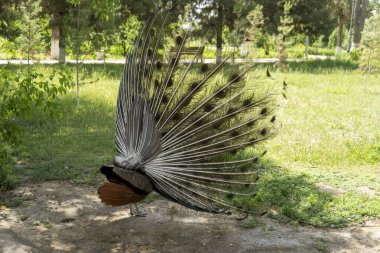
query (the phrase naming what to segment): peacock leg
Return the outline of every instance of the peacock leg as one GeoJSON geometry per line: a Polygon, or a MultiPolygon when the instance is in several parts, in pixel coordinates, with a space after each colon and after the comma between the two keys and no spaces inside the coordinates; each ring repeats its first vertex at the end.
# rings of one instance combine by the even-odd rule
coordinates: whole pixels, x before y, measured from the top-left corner
{"type": "Polygon", "coordinates": [[[134,208],[135,207],[136,212],[137,213],[133,212],[132,204],[129,205],[130,209],[130,212],[131,216],[141,217],[145,217],[147,216],[147,212],[140,212],[136,203],[133,203],[134,208]]]}
{"type": "Polygon", "coordinates": [[[127,205],[129,206],[130,211],[130,215],[133,216],[132,204],[127,205]]]}
{"type": "Polygon", "coordinates": [[[139,211],[138,207],[136,203],[134,203],[134,204],[136,211],[136,215],[134,216],[143,217],[147,216],[147,212],[140,212],[140,209],[139,211]]]}

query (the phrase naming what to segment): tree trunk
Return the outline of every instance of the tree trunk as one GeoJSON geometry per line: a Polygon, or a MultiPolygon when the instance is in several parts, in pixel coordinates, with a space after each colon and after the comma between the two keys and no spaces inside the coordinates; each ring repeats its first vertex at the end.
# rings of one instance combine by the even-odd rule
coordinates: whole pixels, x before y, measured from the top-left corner
{"type": "Polygon", "coordinates": [[[309,53],[309,35],[306,34],[305,47],[305,51],[306,59],[308,59],[309,53]]]}
{"type": "Polygon", "coordinates": [[[222,46],[223,42],[222,38],[223,24],[223,6],[220,2],[218,5],[218,21],[216,27],[216,49],[216,61],[217,63],[221,62],[222,58],[222,46]]]}
{"type": "Polygon", "coordinates": [[[51,44],[51,59],[54,60],[60,60],[61,58],[60,42],[61,36],[61,16],[59,13],[56,13],[52,14],[52,25],[51,44]]]}
{"type": "Polygon", "coordinates": [[[368,14],[368,0],[356,0],[355,12],[354,19],[354,26],[353,24],[354,32],[352,48],[356,48],[358,47],[361,40],[361,36],[364,26],[365,20],[368,14]]]}
{"type": "Polygon", "coordinates": [[[340,14],[342,15],[339,15],[338,24],[337,40],[336,51],[336,55],[340,54],[342,50],[343,38],[344,20],[344,15],[340,14]]]}
{"type": "Polygon", "coordinates": [[[81,106],[80,105],[79,86],[79,65],[80,47],[79,34],[80,24],[79,20],[80,12],[80,4],[78,4],[77,7],[77,20],[76,39],[76,88],[77,88],[76,92],[77,98],[77,107],[81,106]]]}
{"type": "Polygon", "coordinates": [[[60,32],[60,27],[56,25],[52,27],[51,47],[51,59],[54,60],[59,60],[59,55],[60,51],[59,50],[60,32]]]}

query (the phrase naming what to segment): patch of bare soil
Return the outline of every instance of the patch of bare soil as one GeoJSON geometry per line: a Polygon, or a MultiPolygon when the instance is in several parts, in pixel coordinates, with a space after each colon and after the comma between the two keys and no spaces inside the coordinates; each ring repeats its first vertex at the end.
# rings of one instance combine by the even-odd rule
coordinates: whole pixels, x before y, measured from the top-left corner
{"type": "Polygon", "coordinates": [[[147,217],[130,217],[129,208],[124,207],[114,208],[105,206],[98,200],[95,187],[79,186],[64,182],[48,182],[25,186],[18,189],[29,199],[21,207],[10,209],[0,209],[0,252],[7,253],[36,252],[147,252],[305,252],[380,252],[380,229],[379,224],[373,224],[369,227],[352,227],[341,229],[319,229],[311,227],[297,227],[279,223],[266,217],[244,220],[237,220],[235,216],[214,215],[190,210],[162,199],[147,203],[140,204],[140,208],[148,213],[147,217]]]}

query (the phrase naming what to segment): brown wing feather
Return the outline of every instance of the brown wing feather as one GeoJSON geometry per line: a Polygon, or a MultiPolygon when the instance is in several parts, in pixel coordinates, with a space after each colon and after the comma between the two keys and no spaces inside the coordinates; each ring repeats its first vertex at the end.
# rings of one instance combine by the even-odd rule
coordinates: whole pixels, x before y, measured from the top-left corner
{"type": "Polygon", "coordinates": [[[131,189],[128,187],[124,185],[109,182],[105,182],[98,190],[98,194],[101,201],[107,205],[116,206],[121,206],[142,201],[147,195],[143,195],[137,194],[131,189]]]}

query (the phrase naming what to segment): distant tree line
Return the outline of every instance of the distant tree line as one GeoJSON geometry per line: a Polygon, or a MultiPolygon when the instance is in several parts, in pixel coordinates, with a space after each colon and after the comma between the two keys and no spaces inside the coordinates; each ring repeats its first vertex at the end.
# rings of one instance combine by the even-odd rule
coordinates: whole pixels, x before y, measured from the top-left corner
{"type": "MultiPolygon", "coordinates": [[[[74,55],[80,52],[103,50],[110,50],[110,46],[118,46],[125,54],[143,21],[156,12],[160,7],[169,6],[173,16],[183,17],[188,14],[188,22],[198,31],[193,33],[201,37],[207,30],[209,39],[216,47],[216,55],[219,60],[222,56],[223,44],[239,45],[245,40],[250,39],[265,47],[265,41],[270,39],[271,35],[280,35],[283,41],[292,36],[296,37],[300,35],[310,37],[310,43],[318,42],[327,43],[329,39],[334,41],[337,54],[341,52],[345,39],[352,39],[348,43],[349,50],[356,47],[360,44],[365,21],[372,9],[378,5],[378,0],[320,0],[316,1],[302,0],[257,0],[253,1],[239,0],[141,0],[137,1],[131,0],[2,0],[0,4],[0,39],[3,38],[1,46],[5,50],[7,43],[15,43],[22,50],[29,55],[32,47],[45,51],[53,59],[63,59],[66,52],[74,55]],[[289,24],[290,30],[283,27],[288,23],[283,21],[285,17],[293,21],[289,24]],[[27,47],[23,46],[27,40],[33,40],[27,47]]],[[[168,25],[178,22],[173,20],[168,25]]]]}

